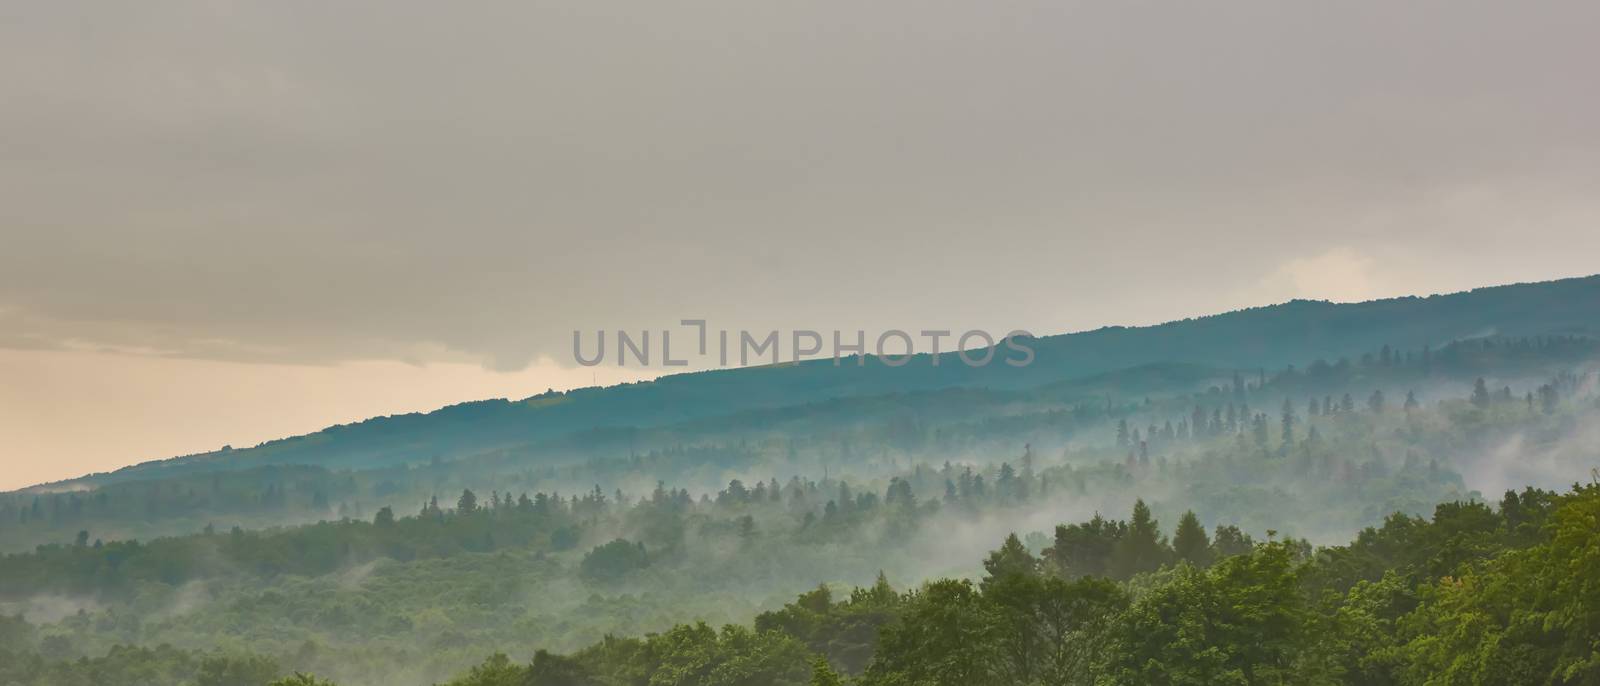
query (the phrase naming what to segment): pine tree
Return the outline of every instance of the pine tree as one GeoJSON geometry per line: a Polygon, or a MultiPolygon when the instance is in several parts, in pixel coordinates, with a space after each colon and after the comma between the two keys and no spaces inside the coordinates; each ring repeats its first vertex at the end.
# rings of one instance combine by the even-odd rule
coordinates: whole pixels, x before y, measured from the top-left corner
{"type": "Polygon", "coordinates": [[[1117,542],[1112,554],[1111,571],[1115,578],[1125,579],[1137,574],[1156,570],[1165,562],[1169,555],[1170,550],[1160,536],[1159,524],[1153,517],[1147,505],[1141,499],[1136,501],[1126,533],[1117,542]]]}
{"type": "Polygon", "coordinates": [[[1489,407],[1491,398],[1484,379],[1480,376],[1475,382],[1473,391],[1471,397],[1471,403],[1475,406],[1481,409],[1489,407]]]}
{"type": "Polygon", "coordinates": [[[1211,560],[1210,543],[1206,532],[1193,511],[1186,511],[1180,520],[1173,537],[1173,546],[1177,557],[1197,566],[1207,566],[1211,560]]]}
{"type": "Polygon", "coordinates": [[[1558,392],[1553,385],[1546,384],[1539,387],[1539,395],[1542,411],[1546,414],[1553,414],[1559,406],[1560,397],[1558,392]]]}
{"type": "Polygon", "coordinates": [[[1014,469],[1007,463],[1002,463],[996,482],[996,492],[1000,499],[1004,501],[1012,499],[1015,495],[1016,487],[1016,478],[1014,469]]]}
{"type": "Polygon", "coordinates": [[[1292,446],[1294,441],[1293,434],[1293,429],[1295,422],[1293,407],[1289,400],[1285,398],[1282,408],[1281,424],[1282,430],[1282,442],[1283,450],[1286,451],[1292,446]]]}

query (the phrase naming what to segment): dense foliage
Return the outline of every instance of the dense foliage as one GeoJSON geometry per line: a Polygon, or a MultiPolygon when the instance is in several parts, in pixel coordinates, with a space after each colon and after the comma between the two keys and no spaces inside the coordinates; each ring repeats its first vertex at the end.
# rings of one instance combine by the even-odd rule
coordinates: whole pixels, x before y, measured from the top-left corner
{"type": "Polygon", "coordinates": [[[1058,547],[1037,558],[1013,535],[988,556],[982,581],[940,579],[899,595],[883,581],[835,603],[827,586],[803,595],[782,609],[758,616],[753,628],[685,625],[640,639],[611,639],[563,658],[540,652],[529,665],[514,665],[501,654],[450,683],[454,686],[837,684],[883,685],[936,684],[1600,684],[1600,483],[1559,496],[1541,491],[1508,492],[1497,510],[1478,503],[1441,504],[1431,521],[1396,516],[1344,546],[1312,550],[1297,541],[1267,541],[1230,553],[1231,542],[1219,536],[1199,562],[1184,559],[1161,539],[1142,504],[1120,529],[1167,563],[1122,582],[1068,572],[1058,547]]]}
{"type": "Polygon", "coordinates": [[[1562,670],[1552,683],[1583,682],[1581,612],[1538,605],[1555,593],[1593,593],[1532,553],[1556,544],[1552,514],[1586,494],[1550,493],[1586,473],[1600,447],[1592,357],[1600,348],[1590,339],[1556,336],[1468,341],[1403,351],[1384,345],[1356,357],[1263,371],[1164,363],[1022,389],[953,389],[845,398],[494,450],[472,457],[357,470],[267,464],[222,471],[173,470],[78,491],[0,493],[0,586],[0,683],[238,683],[321,678],[343,684],[512,683],[1199,683],[1315,680],[1328,683],[1498,683],[1501,668],[1562,670]],[[1490,507],[1475,488],[1499,490],[1532,483],[1490,507]],[[1545,586],[1511,589],[1543,574],[1545,586]]]}

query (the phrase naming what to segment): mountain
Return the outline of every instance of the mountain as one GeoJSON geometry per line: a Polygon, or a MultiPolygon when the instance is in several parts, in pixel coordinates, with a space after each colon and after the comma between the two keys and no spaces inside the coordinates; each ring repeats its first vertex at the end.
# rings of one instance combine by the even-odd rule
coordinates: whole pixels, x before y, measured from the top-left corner
{"type": "Polygon", "coordinates": [[[1025,368],[1003,364],[1000,355],[986,367],[970,367],[946,352],[935,366],[926,354],[902,366],[887,366],[869,355],[859,367],[853,357],[836,366],[832,359],[671,375],[647,382],[543,394],[516,401],[499,399],[464,403],[429,412],[376,418],[237,450],[228,450],[144,463],[56,486],[84,485],[271,465],[314,465],[334,469],[369,468],[459,458],[609,428],[646,428],[840,398],[951,388],[1025,389],[1158,363],[1181,363],[1217,369],[1279,368],[1313,359],[1359,355],[1386,345],[1399,349],[1418,349],[1464,339],[1556,335],[1600,336],[1600,275],[1545,282],[1489,287],[1445,295],[1406,297],[1347,304],[1303,300],[1144,327],[1114,327],[1031,339],[1036,359],[1025,368]]]}

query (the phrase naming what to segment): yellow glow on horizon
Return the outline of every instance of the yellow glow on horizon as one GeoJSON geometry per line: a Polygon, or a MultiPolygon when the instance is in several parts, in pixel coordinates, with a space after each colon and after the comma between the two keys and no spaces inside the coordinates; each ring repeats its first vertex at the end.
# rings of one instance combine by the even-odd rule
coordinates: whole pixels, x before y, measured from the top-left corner
{"type": "Polygon", "coordinates": [[[213,450],[229,444],[237,448],[376,416],[431,410],[453,403],[499,397],[519,399],[553,389],[612,384],[654,376],[642,370],[613,367],[567,368],[545,359],[518,372],[502,373],[463,363],[408,364],[395,361],[367,361],[328,365],[261,364],[76,351],[0,350],[0,489],[7,490],[114,469],[139,462],[213,450]]]}

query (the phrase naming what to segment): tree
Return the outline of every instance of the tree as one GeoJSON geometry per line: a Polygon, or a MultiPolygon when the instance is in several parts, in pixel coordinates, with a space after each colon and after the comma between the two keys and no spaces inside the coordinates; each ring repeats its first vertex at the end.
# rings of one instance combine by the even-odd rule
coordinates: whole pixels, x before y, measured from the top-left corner
{"type": "Polygon", "coordinates": [[[1211,560],[1211,545],[1206,532],[1193,512],[1187,510],[1180,519],[1174,534],[1173,545],[1177,558],[1188,562],[1196,566],[1203,567],[1209,565],[1211,560]]]}
{"type": "Polygon", "coordinates": [[[738,519],[740,539],[748,544],[754,541],[756,534],[755,522],[753,516],[746,514],[738,519]]]}
{"type": "Polygon", "coordinates": [[[1292,447],[1294,442],[1293,435],[1293,428],[1295,423],[1295,419],[1293,407],[1290,401],[1286,398],[1283,403],[1281,415],[1282,452],[1287,453],[1288,449],[1292,447]]]}
{"type": "Polygon", "coordinates": [[[877,652],[859,682],[867,686],[885,686],[903,684],[991,684],[997,673],[998,656],[993,639],[996,630],[994,614],[967,580],[941,580],[928,583],[907,597],[905,610],[899,619],[882,628],[877,652]]]}
{"type": "Polygon", "coordinates": [[[1480,377],[1476,379],[1471,397],[1471,403],[1482,410],[1490,406],[1491,398],[1484,378],[1480,377]]]}
{"type": "Polygon", "coordinates": [[[916,498],[909,480],[896,477],[891,479],[885,495],[885,504],[901,512],[910,512],[915,510],[916,498]]]}
{"type": "Polygon", "coordinates": [[[1104,654],[1100,684],[1135,684],[1296,683],[1297,662],[1307,646],[1308,607],[1300,593],[1289,544],[1275,542],[1248,554],[1225,559],[1209,570],[1181,567],[1171,580],[1152,589],[1114,622],[1104,654]]]}
{"type": "Polygon", "coordinates": [[[979,583],[983,598],[993,609],[995,639],[997,652],[995,668],[1011,683],[1032,683],[1048,650],[1036,618],[1036,611],[1042,586],[1038,571],[1038,562],[1013,532],[983,563],[988,575],[979,583]]]}
{"type": "Polygon", "coordinates": [[[477,511],[477,496],[470,490],[464,489],[457,503],[457,512],[461,514],[469,514],[477,511]]]}
{"type": "Polygon", "coordinates": [[[579,574],[589,580],[605,582],[614,581],[629,573],[649,566],[649,558],[642,542],[636,544],[620,538],[596,547],[584,556],[579,567],[579,574]]]}
{"type": "Polygon", "coordinates": [[[1130,598],[1121,584],[1104,578],[1082,578],[1075,580],[1048,578],[1043,580],[1034,604],[1033,613],[1044,649],[1039,660],[1036,683],[1057,684],[1093,683],[1093,666],[1100,657],[1106,635],[1106,624],[1129,605],[1130,598]]]}
{"type": "Polygon", "coordinates": [[[1545,414],[1553,414],[1557,409],[1559,405],[1559,394],[1551,384],[1540,385],[1538,390],[1540,403],[1542,410],[1545,414]]]}
{"type": "Polygon", "coordinates": [[[570,657],[556,655],[541,649],[536,652],[532,661],[526,671],[526,678],[516,686],[589,686],[595,683],[588,672],[578,660],[570,657]]]}
{"type": "Polygon", "coordinates": [[[1103,576],[1107,574],[1109,563],[1116,545],[1126,532],[1126,524],[1120,521],[1107,520],[1097,512],[1089,521],[1081,524],[1058,525],[1055,530],[1054,544],[1043,553],[1055,574],[1069,579],[1084,576],[1103,576]]]}
{"type": "Polygon", "coordinates": [[[1117,542],[1112,554],[1110,573],[1113,578],[1126,579],[1136,574],[1153,571],[1160,568],[1170,557],[1170,550],[1160,535],[1158,522],[1153,518],[1147,505],[1140,498],[1135,504],[1126,534],[1117,542]]]}
{"type": "Polygon", "coordinates": [[[1014,501],[1017,488],[1017,480],[1015,471],[1008,462],[1003,462],[999,471],[995,484],[996,492],[1002,502],[1014,501]]]}
{"type": "Polygon", "coordinates": [[[1600,684],[1600,662],[1595,653],[1596,627],[1600,627],[1600,605],[1595,604],[1595,579],[1600,578],[1600,530],[1594,524],[1600,517],[1600,485],[1590,484],[1557,499],[1538,543],[1525,549],[1504,550],[1481,564],[1462,568],[1457,575],[1431,579],[1418,588],[1418,607],[1407,615],[1395,634],[1388,662],[1398,672],[1418,683],[1435,675],[1448,675],[1452,683],[1531,683],[1600,684]]]}
{"type": "Polygon", "coordinates": [[[817,657],[812,662],[812,673],[809,686],[844,686],[844,680],[834,671],[825,658],[817,657]]]}
{"type": "Polygon", "coordinates": [[[1242,532],[1238,527],[1231,525],[1218,525],[1214,531],[1212,546],[1213,560],[1248,553],[1254,548],[1254,543],[1249,535],[1242,532]]]}
{"type": "Polygon", "coordinates": [[[982,582],[983,588],[1009,577],[1030,577],[1038,575],[1038,561],[1023,544],[1015,533],[1011,533],[1004,541],[1000,548],[992,552],[983,564],[988,575],[982,582]]]}
{"type": "Polygon", "coordinates": [[[514,663],[503,653],[496,653],[480,664],[475,666],[464,676],[449,682],[444,686],[523,686],[527,677],[526,670],[521,666],[514,663]]]}

